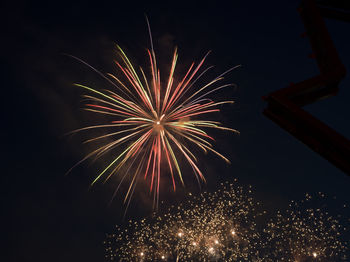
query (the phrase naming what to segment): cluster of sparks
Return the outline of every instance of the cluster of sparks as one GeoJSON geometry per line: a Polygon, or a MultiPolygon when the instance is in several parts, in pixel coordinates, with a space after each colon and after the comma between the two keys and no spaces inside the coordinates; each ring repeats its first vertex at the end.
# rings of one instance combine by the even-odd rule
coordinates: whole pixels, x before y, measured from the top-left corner
{"type": "MultiPolygon", "coordinates": [[[[266,261],[271,262],[281,261],[296,262],[319,261],[347,261],[347,243],[342,238],[345,229],[338,220],[333,218],[325,211],[321,209],[309,209],[302,211],[291,210],[280,212],[267,223],[257,221],[263,221],[266,214],[259,203],[254,200],[251,189],[247,191],[235,184],[224,183],[220,190],[215,193],[204,193],[199,197],[194,197],[187,203],[169,209],[169,213],[138,221],[129,221],[125,227],[117,227],[117,232],[108,235],[104,243],[106,247],[106,259],[113,261],[254,261],[266,261]]],[[[299,205],[294,201],[291,205],[299,205]]]]}
{"type": "Polygon", "coordinates": [[[257,229],[256,221],[259,215],[259,204],[253,200],[251,190],[244,192],[243,188],[233,184],[225,184],[222,189],[214,193],[204,193],[199,197],[194,197],[188,203],[170,208],[168,213],[160,216],[155,216],[152,220],[130,221],[126,228],[117,228],[117,232],[108,236],[105,242],[107,255],[111,260],[120,261],[234,261],[259,261],[259,248],[263,243],[257,229]]]}
{"type": "Polygon", "coordinates": [[[193,62],[183,77],[175,77],[176,66],[178,59],[177,49],[175,49],[168,75],[162,81],[151,39],[151,49],[147,51],[150,66],[148,78],[148,70],[144,71],[142,67],[136,68],[129,59],[121,47],[117,45],[119,59],[115,62],[120,74],[103,74],[79,59],[83,63],[89,66],[112,84],[113,90],[102,90],[79,84],[75,84],[92,93],[83,97],[87,100],[86,110],[112,117],[111,122],[85,127],[73,132],[95,129],[106,129],[105,134],[88,140],[86,142],[100,141],[100,139],[109,139],[105,143],[82,159],[79,163],[89,158],[96,159],[117,148],[118,152],[102,171],[97,175],[92,184],[102,179],[106,181],[116,174],[121,174],[120,183],[127,180],[131,183],[126,191],[124,202],[131,198],[140,177],[148,182],[150,186],[150,191],[154,193],[154,202],[158,202],[161,177],[164,173],[168,173],[171,178],[173,190],[176,191],[176,180],[184,184],[183,174],[179,157],[189,163],[198,181],[205,181],[205,178],[198,165],[198,160],[191,144],[205,152],[211,152],[228,162],[230,161],[220,153],[213,149],[212,141],[215,139],[207,133],[207,128],[211,128],[236,132],[236,130],[222,126],[220,122],[210,120],[206,118],[207,114],[218,112],[221,105],[234,103],[231,101],[214,102],[209,96],[214,92],[233,85],[229,84],[220,84],[225,74],[234,69],[233,67],[210,81],[199,84],[201,78],[212,66],[202,69],[203,65],[208,54],[197,64],[193,62]]]}
{"type": "MultiPolygon", "coordinates": [[[[284,213],[278,212],[274,219],[269,222],[265,230],[269,238],[268,240],[274,247],[272,254],[273,259],[268,261],[306,262],[309,261],[348,261],[349,257],[345,256],[348,249],[347,243],[342,235],[346,232],[346,227],[340,221],[343,219],[338,215],[335,217],[331,216],[327,210],[327,206],[324,203],[327,198],[322,192],[314,196],[307,194],[304,200],[300,202],[292,201],[287,210],[284,213]]],[[[345,204],[342,208],[346,208],[345,204]]]]}

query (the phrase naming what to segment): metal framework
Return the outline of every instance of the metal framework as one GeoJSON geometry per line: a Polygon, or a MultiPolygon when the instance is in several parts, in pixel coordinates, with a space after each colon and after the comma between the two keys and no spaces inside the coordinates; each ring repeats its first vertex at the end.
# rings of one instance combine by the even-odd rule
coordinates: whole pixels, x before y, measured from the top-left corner
{"type": "Polygon", "coordinates": [[[344,21],[350,20],[350,13],[345,12],[326,5],[328,4],[325,0],[321,7],[317,6],[315,0],[302,0],[298,10],[306,30],[305,35],[308,36],[313,52],[312,57],[316,59],[320,72],[320,74],[272,93],[262,98],[268,103],[267,107],[263,112],[265,115],[316,152],[350,176],[350,141],[340,134],[309,113],[302,109],[303,106],[337,94],[339,82],[345,77],[346,70],[340,59],[325,25],[322,15],[333,18],[337,18],[337,15],[344,21]]]}

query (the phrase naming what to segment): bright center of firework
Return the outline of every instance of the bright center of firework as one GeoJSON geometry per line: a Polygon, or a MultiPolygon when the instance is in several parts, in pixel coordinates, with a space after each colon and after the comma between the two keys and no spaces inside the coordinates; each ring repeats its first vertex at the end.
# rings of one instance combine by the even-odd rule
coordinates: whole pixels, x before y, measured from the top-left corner
{"type": "Polygon", "coordinates": [[[163,130],[164,130],[164,121],[161,121],[161,119],[156,119],[155,121],[154,119],[153,125],[153,129],[155,132],[159,132],[163,130]]]}

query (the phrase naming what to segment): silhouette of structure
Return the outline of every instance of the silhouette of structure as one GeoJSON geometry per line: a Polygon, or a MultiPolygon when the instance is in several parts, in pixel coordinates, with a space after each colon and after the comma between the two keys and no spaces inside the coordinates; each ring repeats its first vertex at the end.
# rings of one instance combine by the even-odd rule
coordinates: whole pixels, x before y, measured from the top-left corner
{"type": "Polygon", "coordinates": [[[272,93],[262,98],[269,103],[263,113],[269,118],[330,162],[349,175],[350,175],[350,141],[309,113],[301,108],[305,105],[336,95],[339,89],[338,84],[345,76],[346,70],[339,57],[323,20],[323,16],[344,21],[350,21],[350,9],[346,3],[341,1],[326,1],[302,0],[298,10],[303,21],[306,31],[303,35],[308,36],[313,52],[311,57],[316,59],[320,72],[320,74],[272,93]]]}

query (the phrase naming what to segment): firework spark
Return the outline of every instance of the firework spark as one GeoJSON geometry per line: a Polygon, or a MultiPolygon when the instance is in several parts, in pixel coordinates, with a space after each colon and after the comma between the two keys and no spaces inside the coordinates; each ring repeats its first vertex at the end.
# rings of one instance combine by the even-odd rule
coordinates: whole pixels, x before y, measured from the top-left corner
{"type": "Polygon", "coordinates": [[[220,84],[228,72],[232,71],[235,67],[228,70],[205,84],[198,85],[199,80],[211,67],[201,69],[209,52],[204,57],[198,64],[192,63],[183,77],[175,77],[178,55],[177,49],[175,48],[169,73],[165,79],[161,81],[161,76],[151,38],[151,49],[147,51],[150,67],[150,77],[141,67],[137,70],[121,47],[117,45],[118,58],[115,62],[121,76],[114,74],[104,75],[86,63],[77,58],[102,76],[112,84],[114,90],[101,90],[80,84],[75,84],[92,94],[83,96],[88,101],[85,105],[88,111],[112,117],[113,119],[109,122],[82,128],[73,132],[95,129],[106,129],[106,134],[89,139],[88,143],[99,140],[112,138],[82,159],[78,164],[89,158],[99,158],[117,147],[119,151],[102,171],[93,180],[92,185],[102,179],[106,181],[114,175],[122,173],[117,191],[121,183],[129,179],[130,184],[126,192],[124,202],[130,199],[140,178],[145,179],[149,183],[150,191],[154,193],[154,202],[158,202],[161,177],[165,170],[171,176],[173,190],[176,191],[176,180],[184,183],[179,156],[187,161],[198,181],[205,181],[205,177],[198,166],[198,159],[190,145],[197,147],[205,152],[212,152],[227,162],[230,162],[227,158],[213,148],[214,138],[209,135],[206,129],[216,129],[237,132],[236,130],[222,126],[220,122],[209,120],[206,115],[219,112],[221,105],[234,103],[231,101],[214,101],[210,98],[211,94],[219,90],[234,85],[232,84],[220,84]],[[121,172],[122,167],[126,171],[121,172]]]}
{"type": "MultiPolygon", "coordinates": [[[[298,202],[292,201],[287,210],[283,212],[278,212],[275,218],[269,222],[265,230],[268,235],[268,240],[274,248],[265,261],[282,261],[293,262],[322,261],[326,262],[331,261],[348,261],[348,257],[346,253],[348,249],[348,242],[344,240],[344,235],[346,228],[341,222],[342,219],[340,215],[333,217],[327,209],[326,201],[329,200],[322,192],[314,196],[306,194],[305,200],[298,202]]],[[[332,203],[333,208],[336,203],[332,203]]],[[[346,209],[346,206],[341,207],[346,209]]]]}
{"type": "Polygon", "coordinates": [[[104,243],[106,248],[106,258],[113,261],[237,261],[274,262],[278,261],[299,262],[313,261],[317,262],[340,261],[348,261],[348,251],[345,228],[338,215],[336,220],[326,209],[325,202],[321,201],[323,208],[309,208],[292,201],[291,207],[295,208],[280,212],[269,221],[265,219],[270,215],[263,211],[262,205],[253,198],[251,189],[245,190],[236,184],[225,183],[217,193],[204,193],[199,197],[194,197],[187,203],[171,207],[165,214],[138,221],[129,221],[126,226],[117,227],[117,233],[107,235],[104,243]]]}
{"type": "Polygon", "coordinates": [[[226,183],[222,185],[222,189],[214,193],[204,193],[199,197],[193,197],[188,203],[170,208],[168,213],[155,217],[150,220],[130,221],[125,229],[117,227],[117,232],[108,236],[105,242],[107,258],[118,261],[232,261],[264,261],[259,259],[259,248],[264,245],[258,232],[256,222],[257,218],[262,215],[259,204],[253,200],[251,190],[246,191],[240,186],[226,183]]]}

